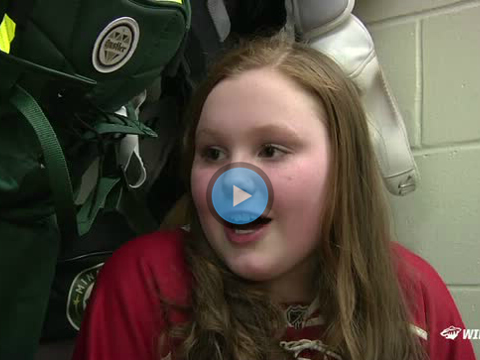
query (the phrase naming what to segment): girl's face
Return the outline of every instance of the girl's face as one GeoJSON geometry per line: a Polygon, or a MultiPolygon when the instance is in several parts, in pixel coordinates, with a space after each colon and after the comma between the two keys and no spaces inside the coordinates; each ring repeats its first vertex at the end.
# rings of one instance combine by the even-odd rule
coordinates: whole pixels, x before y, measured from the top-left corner
{"type": "Polygon", "coordinates": [[[209,95],[204,105],[196,132],[196,145],[191,178],[192,194],[203,230],[208,240],[218,255],[233,272],[246,279],[264,282],[271,291],[287,302],[286,297],[304,287],[306,277],[311,268],[313,251],[320,239],[320,224],[326,191],[325,187],[329,165],[329,143],[323,106],[319,103],[318,99],[308,93],[293,81],[273,69],[258,69],[245,72],[238,76],[221,81],[209,95]],[[274,193],[274,201],[268,217],[272,219],[265,230],[261,240],[243,244],[232,243],[227,238],[224,227],[211,213],[206,200],[207,188],[212,177],[219,168],[231,162],[246,162],[261,168],[270,179],[274,193]]]}

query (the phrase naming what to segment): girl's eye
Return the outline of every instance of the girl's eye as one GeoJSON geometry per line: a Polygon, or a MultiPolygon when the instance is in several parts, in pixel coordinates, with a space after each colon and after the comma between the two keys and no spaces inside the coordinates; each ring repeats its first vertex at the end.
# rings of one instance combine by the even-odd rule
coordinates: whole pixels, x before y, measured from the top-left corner
{"type": "Polygon", "coordinates": [[[285,154],[286,152],[281,148],[277,146],[270,144],[268,144],[264,146],[261,152],[264,156],[268,158],[272,158],[280,156],[285,154]],[[277,156],[274,155],[277,154],[277,156]]]}
{"type": "MultiPolygon", "coordinates": [[[[262,148],[259,154],[260,157],[270,158],[273,159],[278,158],[288,153],[280,147],[275,145],[269,144],[265,144],[262,148]]],[[[222,150],[214,147],[205,147],[201,152],[201,157],[206,160],[212,162],[221,161],[225,155],[222,150]]]]}
{"type": "Polygon", "coordinates": [[[219,149],[211,147],[207,148],[202,151],[202,157],[208,160],[214,161],[218,160],[222,153],[223,152],[219,149]]]}

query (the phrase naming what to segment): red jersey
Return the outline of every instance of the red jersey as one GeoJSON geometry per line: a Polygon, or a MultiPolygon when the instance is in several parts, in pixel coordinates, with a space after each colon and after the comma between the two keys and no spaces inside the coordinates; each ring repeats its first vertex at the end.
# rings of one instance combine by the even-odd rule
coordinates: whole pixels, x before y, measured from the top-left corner
{"type": "MultiPolygon", "coordinates": [[[[86,311],[77,341],[73,360],[155,360],[170,359],[169,350],[159,348],[159,336],[165,329],[167,319],[173,324],[189,320],[181,311],[169,311],[165,314],[159,302],[160,295],[172,302],[182,305],[189,305],[191,276],[185,264],[182,243],[183,229],[153,233],[129,242],[113,254],[100,272],[86,311]]],[[[451,327],[465,329],[461,316],[446,286],[436,271],[424,260],[397,243],[392,243],[397,255],[415,270],[417,277],[415,281],[405,274],[398,273],[401,284],[411,286],[415,289],[415,303],[419,305],[411,323],[411,330],[420,337],[428,352],[430,359],[439,360],[476,360],[471,341],[463,339],[462,332],[453,340],[444,336],[448,332],[456,332],[451,327]]],[[[294,303],[285,307],[285,317],[289,325],[280,345],[289,350],[299,359],[310,359],[319,352],[325,353],[325,359],[342,359],[339,355],[328,351],[318,336],[324,323],[318,308],[318,301],[306,306],[294,303]]]]}

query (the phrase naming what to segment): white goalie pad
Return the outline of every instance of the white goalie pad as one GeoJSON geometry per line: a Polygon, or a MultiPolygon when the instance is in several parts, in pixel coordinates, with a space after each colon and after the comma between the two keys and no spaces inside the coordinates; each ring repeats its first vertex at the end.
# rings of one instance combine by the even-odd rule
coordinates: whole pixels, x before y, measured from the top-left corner
{"type": "Polygon", "coordinates": [[[313,48],[327,55],[334,60],[355,83],[361,92],[361,97],[368,119],[371,137],[384,181],[390,193],[400,196],[405,195],[415,190],[419,175],[410,147],[404,122],[397,105],[383,74],[376,55],[373,41],[368,31],[358,18],[351,14],[354,4],[354,0],[331,0],[327,1],[309,0],[291,0],[287,7],[291,9],[295,24],[296,33],[313,48]]]}

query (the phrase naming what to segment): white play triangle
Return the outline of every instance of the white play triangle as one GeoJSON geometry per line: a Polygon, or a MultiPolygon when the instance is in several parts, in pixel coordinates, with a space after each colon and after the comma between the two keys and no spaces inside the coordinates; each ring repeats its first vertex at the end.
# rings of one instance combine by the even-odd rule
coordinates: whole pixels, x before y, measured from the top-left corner
{"type": "Polygon", "coordinates": [[[234,208],[235,206],[252,197],[253,196],[234,185],[233,186],[233,204],[234,208]]]}

